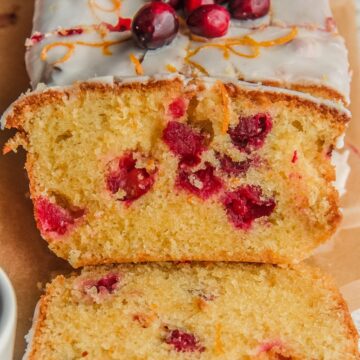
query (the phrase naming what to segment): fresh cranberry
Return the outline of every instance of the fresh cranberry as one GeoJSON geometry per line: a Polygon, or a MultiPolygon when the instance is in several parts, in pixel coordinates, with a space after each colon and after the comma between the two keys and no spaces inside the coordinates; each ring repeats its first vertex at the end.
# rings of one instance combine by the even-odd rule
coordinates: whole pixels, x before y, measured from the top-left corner
{"type": "Polygon", "coordinates": [[[186,113],[187,105],[186,101],[182,98],[178,98],[169,104],[169,112],[171,116],[175,119],[177,119],[181,117],[186,113]]]}
{"type": "Polygon", "coordinates": [[[184,9],[186,14],[190,15],[193,11],[201,6],[210,4],[214,4],[214,0],[185,0],[185,2],[184,9]]]}
{"type": "Polygon", "coordinates": [[[215,0],[215,3],[218,4],[222,4],[228,2],[228,0],[215,0]]]}
{"type": "Polygon", "coordinates": [[[246,117],[239,117],[239,124],[234,128],[230,128],[228,132],[235,146],[240,150],[248,153],[261,147],[264,143],[266,137],[272,128],[272,120],[270,115],[265,113],[259,113],[254,116],[246,117]]]}
{"type": "Polygon", "coordinates": [[[122,190],[124,194],[119,200],[128,202],[132,202],[148,192],[151,188],[155,181],[154,177],[156,170],[149,172],[144,168],[137,168],[136,166],[137,160],[133,158],[133,153],[128,153],[119,159],[113,160],[109,165],[109,171],[106,179],[107,189],[113,194],[115,194],[122,190]]]}
{"type": "Polygon", "coordinates": [[[234,191],[226,193],[223,199],[223,204],[225,207],[228,215],[230,219],[236,227],[245,230],[249,229],[254,220],[261,217],[268,216],[272,213],[275,208],[276,204],[273,199],[267,199],[263,198],[261,189],[259,186],[245,185],[234,191]]]}
{"type": "Polygon", "coordinates": [[[49,233],[53,232],[59,235],[64,235],[68,231],[69,227],[74,224],[76,219],[80,218],[84,213],[82,209],[71,210],[64,208],[57,204],[51,202],[47,199],[43,197],[39,197],[35,202],[35,211],[38,224],[39,228],[42,233],[49,233]]]}
{"type": "Polygon", "coordinates": [[[105,23],[105,25],[110,32],[122,32],[131,30],[131,26],[132,20],[129,18],[122,18],[120,16],[116,25],[105,23]]]}
{"type": "Polygon", "coordinates": [[[145,5],[137,12],[133,20],[132,27],[133,35],[139,46],[146,49],[155,49],[170,44],[177,34],[179,27],[179,22],[176,14],[174,8],[167,4],[162,2],[153,2],[145,5]]]}
{"type": "Polygon", "coordinates": [[[206,199],[218,192],[222,188],[222,183],[220,179],[214,174],[214,167],[209,163],[205,163],[205,168],[193,172],[189,169],[180,167],[177,181],[177,185],[182,188],[190,192],[203,199],[206,199]]]}
{"type": "Polygon", "coordinates": [[[174,9],[178,9],[182,7],[183,3],[183,0],[152,0],[153,2],[160,1],[168,4],[174,8],[174,9]]]}
{"type": "Polygon", "coordinates": [[[193,334],[182,331],[182,330],[175,329],[170,331],[165,338],[165,342],[170,345],[178,352],[205,352],[205,347],[200,344],[197,338],[193,334]]]}
{"type": "Polygon", "coordinates": [[[241,20],[256,19],[265,16],[269,12],[270,6],[270,0],[231,0],[229,6],[230,11],[233,18],[241,20]]]}
{"type": "Polygon", "coordinates": [[[195,34],[203,37],[212,38],[224,36],[227,32],[229,27],[230,21],[230,15],[228,11],[222,6],[215,4],[210,5],[204,5],[198,8],[191,13],[187,20],[187,24],[190,30],[195,34]]]}
{"type": "Polygon", "coordinates": [[[251,165],[252,161],[251,159],[247,159],[243,161],[237,162],[233,161],[229,156],[217,154],[217,158],[219,159],[221,169],[226,173],[230,175],[239,175],[244,174],[247,172],[251,165]]]}
{"type": "Polygon", "coordinates": [[[102,288],[104,288],[109,294],[113,293],[116,288],[119,281],[119,279],[118,275],[114,274],[109,274],[97,281],[96,285],[95,283],[96,290],[97,288],[98,293],[102,292],[102,288]]]}
{"type": "Polygon", "coordinates": [[[81,28],[73,28],[71,29],[61,29],[57,31],[58,35],[61,36],[65,37],[75,35],[79,35],[83,33],[85,31],[81,28]]]}
{"type": "Polygon", "coordinates": [[[204,149],[204,136],[194,131],[189,125],[175,121],[170,121],[166,127],[163,132],[163,139],[173,153],[180,157],[181,163],[188,166],[194,166],[200,163],[200,156],[204,149]]]}

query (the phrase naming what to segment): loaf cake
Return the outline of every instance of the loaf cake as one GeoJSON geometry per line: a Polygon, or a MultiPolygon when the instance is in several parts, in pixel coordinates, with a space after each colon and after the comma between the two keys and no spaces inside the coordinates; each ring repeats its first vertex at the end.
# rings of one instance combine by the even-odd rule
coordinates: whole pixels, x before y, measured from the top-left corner
{"type": "Polygon", "coordinates": [[[66,1],[38,0],[36,10],[33,34],[28,41],[27,64],[33,85],[44,82],[51,87],[41,86],[17,101],[3,117],[3,126],[17,128],[20,132],[5,145],[5,153],[22,144],[28,152],[27,165],[36,220],[40,231],[52,250],[75,267],[117,262],[205,260],[289,263],[301,261],[335,232],[341,218],[337,192],[334,187],[335,171],[331,164],[332,153],[342,138],[351,114],[347,111],[349,79],[346,48],[334,25],[327,1],[319,1],[317,15],[300,0],[291,8],[288,1],[258,1],[254,8],[236,7],[234,1],[224,5],[209,4],[196,7],[192,1],[186,1],[184,12],[162,2],[147,3],[112,0],[79,0],[73,9],[66,1]],[[295,23],[293,12],[301,9],[304,15],[295,23]],[[71,8],[75,16],[67,16],[71,8]]]}
{"type": "Polygon", "coordinates": [[[109,266],[84,269],[81,274],[68,277],[58,276],[48,285],[39,303],[31,332],[28,336],[29,346],[24,360],[93,359],[157,359],[259,359],[298,360],[302,359],[351,360],[359,359],[357,347],[357,335],[346,305],[330,280],[322,275],[318,270],[302,266],[280,268],[271,265],[210,263],[201,265],[193,263],[173,265],[167,264],[109,266]]]}

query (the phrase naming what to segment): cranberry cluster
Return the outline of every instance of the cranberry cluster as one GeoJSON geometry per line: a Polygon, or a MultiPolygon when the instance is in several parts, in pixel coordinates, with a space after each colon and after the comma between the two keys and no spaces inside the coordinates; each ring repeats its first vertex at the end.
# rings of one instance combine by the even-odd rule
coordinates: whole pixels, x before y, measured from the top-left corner
{"type": "Polygon", "coordinates": [[[179,20],[175,10],[182,9],[187,19],[186,22],[191,32],[197,35],[208,38],[214,38],[223,36],[227,33],[230,23],[230,17],[241,20],[256,19],[265,15],[269,12],[270,4],[270,0],[153,0],[152,2],[145,5],[138,11],[133,20],[132,25],[132,32],[135,39],[139,46],[146,49],[155,49],[170,44],[177,34],[179,27],[179,20]]]}

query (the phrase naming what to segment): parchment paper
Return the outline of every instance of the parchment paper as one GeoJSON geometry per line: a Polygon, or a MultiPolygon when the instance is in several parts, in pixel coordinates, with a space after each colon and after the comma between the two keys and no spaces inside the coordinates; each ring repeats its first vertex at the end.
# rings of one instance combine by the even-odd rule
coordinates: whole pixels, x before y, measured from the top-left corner
{"type": "MultiPolygon", "coordinates": [[[[24,336],[29,329],[34,308],[41,293],[41,286],[49,280],[55,273],[68,272],[71,268],[63,261],[58,259],[48,250],[45,242],[41,239],[34,222],[31,202],[27,196],[28,186],[24,165],[24,151],[17,154],[0,155],[0,264],[10,276],[16,290],[18,302],[18,321],[15,360],[21,359],[25,347],[24,336]]],[[[319,249],[310,261],[334,276],[348,303],[351,311],[360,308],[360,266],[359,262],[360,244],[360,149],[360,106],[355,96],[360,93],[360,83],[355,20],[355,7],[352,0],[333,0],[333,8],[340,31],[346,39],[350,54],[351,65],[353,72],[352,95],[352,105],[353,119],[346,137],[346,145],[351,151],[350,160],[352,171],[348,184],[348,193],[343,197],[344,219],[342,228],[330,242],[319,249]]],[[[33,0],[0,0],[0,112],[4,111],[9,104],[18,97],[20,93],[27,90],[29,84],[24,65],[24,39],[30,34],[33,6],[33,0]]],[[[0,149],[11,134],[10,131],[0,132],[0,149]]]]}

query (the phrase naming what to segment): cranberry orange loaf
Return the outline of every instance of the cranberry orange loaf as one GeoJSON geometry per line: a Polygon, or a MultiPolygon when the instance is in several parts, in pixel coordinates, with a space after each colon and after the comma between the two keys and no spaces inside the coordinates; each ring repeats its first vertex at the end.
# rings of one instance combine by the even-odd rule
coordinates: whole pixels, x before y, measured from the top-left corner
{"type": "Polygon", "coordinates": [[[33,87],[42,82],[51,85],[69,85],[75,81],[88,79],[97,76],[126,76],[180,73],[186,76],[224,76],[248,81],[281,86],[311,93],[326,98],[349,101],[349,73],[346,48],[343,40],[338,34],[327,0],[242,0],[220,1],[207,0],[165,1],[176,9],[178,14],[168,5],[158,1],[151,4],[143,0],[36,0],[33,35],[27,41],[27,66],[33,87]]]}
{"type": "Polygon", "coordinates": [[[167,359],[259,359],[306,360],[310,359],[343,360],[358,360],[357,334],[345,303],[331,281],[317,270],[302,266],[280,268],[270,265],[209,263],[204,265],[194,264],[180,264],[124,265],[83,269],[82,274],[69,277],[59,276],[49,284],[37,307],[32,330],[28,336],[29,346],[24,359],[31,360],[87,359],[154,359],[158,360],[167,359]]]}
{"type": "Polygon", "coordinates": [[[132,79],[82,83],[68,87],[39,90],[20,98],[4,116],[5,126],[18,128],[19,132],[7,145],[10,150],[22,144],[28,152],[26,165],[30,180],[30,190],[39,229],[53,251],[76,267],[101,263],[180,260],[221,260],[282,263],[297,262],[308,256],[312,250],[334,232],[340,219],[337,193],[333,186],[334,170],[330,161],[331,152],[349,119],[349,112],[340,104],[292,91],[234,81],[230,82],[208,78],[186,79],[175,76],[149,79],[136,77],[132,79]]]}

